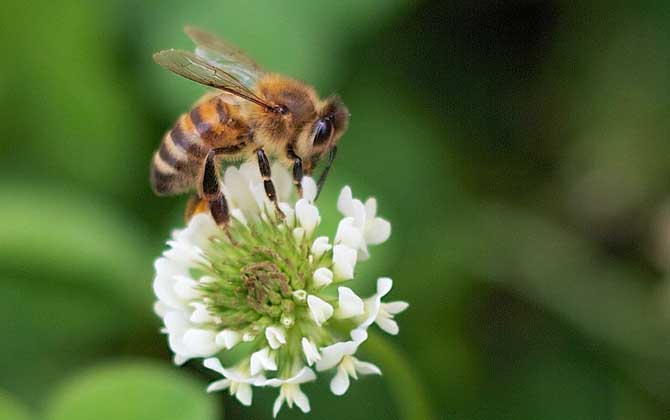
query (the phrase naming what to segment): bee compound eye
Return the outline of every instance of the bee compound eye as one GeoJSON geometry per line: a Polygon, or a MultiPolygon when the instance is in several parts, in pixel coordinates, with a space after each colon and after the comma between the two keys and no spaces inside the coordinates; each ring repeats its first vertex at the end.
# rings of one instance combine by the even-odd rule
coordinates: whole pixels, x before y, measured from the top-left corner
{"type": "Polygon", "coordinates": [[[316,124],[315,134],[314,139],[314,145],[319,145],[324,144],[329,141],[331,136],[333,132],[333,126],[331,121],[327,118],[323,118],[318,120],[316,124]]]}

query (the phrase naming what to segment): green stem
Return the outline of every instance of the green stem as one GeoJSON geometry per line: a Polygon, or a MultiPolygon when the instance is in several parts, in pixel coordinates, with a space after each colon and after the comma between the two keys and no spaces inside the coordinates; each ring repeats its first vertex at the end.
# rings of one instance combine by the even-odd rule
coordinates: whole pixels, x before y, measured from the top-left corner
{"type": "Polygon", "coordinates": [[[375,332],[368,331],[369,337],[362,348],[363,352],[374,356],[375,363],[380,365],[400,413],[400,418],[407,420],[431,420],[435,418],[432,414],[426,391],[415,375],[415,371],[403,353],[375,332]]]}

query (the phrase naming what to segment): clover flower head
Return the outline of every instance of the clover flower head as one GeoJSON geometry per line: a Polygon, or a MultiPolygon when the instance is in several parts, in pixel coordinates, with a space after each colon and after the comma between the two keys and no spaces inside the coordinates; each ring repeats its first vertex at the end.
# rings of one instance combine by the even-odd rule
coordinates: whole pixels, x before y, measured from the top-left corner
{"type": "Polygon", "coordinates": [[[303,197],[293,201],[291,177],[283,166],[273,164],[272,171],[280,208],[285,217],[280,219],[266,196],[256,163],[244,163],[240,168],[228,167],[224,173],[222,190],[226,196],[233,217],[227,233],[219,228],[208,214],[195,214],[184,229],[174,231],[167,250],[155,262],[154,292],[157,298],[154,311],[161,317],[176,364],[182,364],[191,359],[204,358],[204,366],[222,376],[208,386],[208,392],[227,390],[245,405],[251,405],[253,387],[274,387],[280,390],[272,411],[275,417],[284,404],[309,412],[311,407],[301,385],[318,379],[316,372],[334,370],[330,386],[333,394],[342,395],[358,375],[381,374],[379,367],[354,357],[355,353],[368,337],[367,329],[375,323],[386,332],[397,335],[398,325],[392,317],[407,308],[406,302],[382,303],[382,298],[391,291],[392,281],[386,277],[378,280],[377,293],[366,299],[360,298],[351,286],[357,262],[370,257],[368,246],[382,243],[390,237],[390,223],[376,216],[376,200],[368,199],[365,203],[353,198],[350,187],[343,188],[338,201],[338,208],[345,216],[340,222],[333,240],[316,234],[321,222],[320,210],[314,203],[316,184],[309,176],[302,179],[303,197]],[[221,360],[225,360],[231,367],[223,367],[221,360]]]}

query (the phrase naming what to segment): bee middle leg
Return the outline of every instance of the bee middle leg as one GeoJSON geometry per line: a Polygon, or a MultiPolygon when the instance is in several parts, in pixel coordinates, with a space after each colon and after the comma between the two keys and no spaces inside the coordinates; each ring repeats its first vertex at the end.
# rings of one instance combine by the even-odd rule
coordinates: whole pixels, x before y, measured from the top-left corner
{"type": "Polygon", "coordinates": [[[265,189],[266,195],[274,205],[276,212],[279,217],[283,219],[285,216],[278,206],[278,200],[275,188],[271,178],[271,170],[269,160],[263,149],[259,148],[256,152],[259,166],[265,189]]]}
{"type": "Polygon", "coordinates": [[[302,159],[294,152],[292,145],[288,145],[287,152],[288,158],[292,160],[293,162],[292,170],[293,182],[298,198],[302,198],[303,196],[301,181],[304,175],[302,159]]]}

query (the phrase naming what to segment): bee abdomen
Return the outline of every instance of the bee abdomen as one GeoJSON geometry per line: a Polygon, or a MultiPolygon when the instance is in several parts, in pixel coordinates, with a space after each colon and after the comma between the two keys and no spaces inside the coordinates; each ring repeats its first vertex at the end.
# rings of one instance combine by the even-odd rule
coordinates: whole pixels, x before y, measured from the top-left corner
{"type": "Polygon", "coordinates": [[[201,140],[188,116],[184,115],[178,121],[174,128],[165,135],[158,151],[154,154],[151,167],[151,173],[150,177],[152,188],[157,195],[166,195],[177,194],[193,188],[199,165],[206,153],[201,140]]]}

